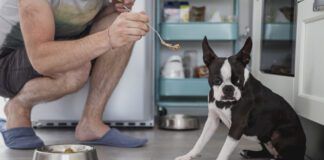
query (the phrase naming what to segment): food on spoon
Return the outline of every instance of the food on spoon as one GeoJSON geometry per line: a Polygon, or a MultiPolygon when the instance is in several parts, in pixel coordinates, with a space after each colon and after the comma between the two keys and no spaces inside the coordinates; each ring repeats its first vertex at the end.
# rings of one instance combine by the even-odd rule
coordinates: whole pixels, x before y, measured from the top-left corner
{"type": "Polygon", "coordinates": [[[173,44],[167,43],[163,41],[161,41],[162,45],[163,45],[171,49],[175,50],[179,50],[181,48],[180,44],[173,44]]]}

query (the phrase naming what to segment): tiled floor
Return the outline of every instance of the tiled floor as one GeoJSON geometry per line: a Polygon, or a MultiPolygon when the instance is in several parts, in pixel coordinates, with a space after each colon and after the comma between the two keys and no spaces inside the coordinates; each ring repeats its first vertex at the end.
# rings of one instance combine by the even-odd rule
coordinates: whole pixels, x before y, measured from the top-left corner
{"type": "MultiPolygon", "coordinates": [[[[130,135],[138,137],[146,137],[149,139],[149,143],[143,148],[129,149],[97,146],[98,154],[100,160],[172,160],[176,157],[189,151],[199,137],[201,130],[193,131],[168,131],[156,129],[127,129],[122,131],[130,135]]],[[[56,144],[77,143],[74,138],[74,134],[73,129],[37,129],[38,135],[48,144],[56,144]]],[[[226,137],[227,130],[225,127],[221,126],[206,147],[202,153],[202,156],[197,160],[215,160],[223,144],[226,137]]],[[[33,156],[33,150],[25,151],[17,151],[8,149],[5,147],[1,137],[0,144],[0,160],[31,160],[33,156]]],[[[239,152],[242,148],[259,149],[258,145],[252,142],[242,140],[240,144],[233,154],[230,160],[241,160],[239,152]]]]}

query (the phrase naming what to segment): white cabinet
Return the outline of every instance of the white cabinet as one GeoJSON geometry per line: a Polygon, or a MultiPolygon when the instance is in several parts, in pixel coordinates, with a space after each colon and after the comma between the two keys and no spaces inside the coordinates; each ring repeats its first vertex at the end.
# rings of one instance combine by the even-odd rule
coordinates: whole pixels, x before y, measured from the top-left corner
{"type": "Polygon", "coordinates": [[[323,125],[324,125],[324,10],[320,11],[314,11],[313,9],[315,0],[303,0],[298,3],[297,37],[296,46],[296,76],[295,81],[294,96],[295,108],[299,114],[307,118],[323,125]]]}

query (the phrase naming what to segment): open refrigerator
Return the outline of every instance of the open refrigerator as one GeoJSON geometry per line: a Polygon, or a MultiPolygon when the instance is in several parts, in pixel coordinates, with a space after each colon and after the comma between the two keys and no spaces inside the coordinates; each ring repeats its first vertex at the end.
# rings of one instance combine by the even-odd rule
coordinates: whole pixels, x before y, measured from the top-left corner
{"type": "MultiPolygon", "coordinates": [[[[155,108],[154,95],[154,49],[154,34],[151,32],[136,43],[131,58],[122,78],[115,90],[106,107],[106,109],[103,115],[103,121],[111,126],[126,127],[154,127],[154,113],[155,108]]],[[[89,86],[88,82],[81,90],[76,93],[66,96],[56,101],[48,103],[41,104],[35,107],[32,113],[32,121],[34,127],[68,127],[77,125],[78,121],[81,117],[88,92],[89,86]]],[[[135,2],[133,10],[135,12],[144,11],[149,14],[152,20],[154,15],[154,1],[149,1],[139,0],[135,2]]]]}

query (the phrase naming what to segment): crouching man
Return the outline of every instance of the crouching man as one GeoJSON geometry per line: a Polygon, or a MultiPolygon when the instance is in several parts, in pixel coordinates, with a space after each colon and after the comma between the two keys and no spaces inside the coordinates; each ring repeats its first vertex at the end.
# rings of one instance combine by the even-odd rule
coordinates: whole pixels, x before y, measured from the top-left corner
{"type": "Polygon", "coordinates": [[[83,115],[76,128],[75,137],[84,144],[103,145],[121,147],[140,147],[147,143],[147,139],[139,139],[127,136],[114,129],[110,128],[102,122],[102,116],[107,102],[122,75],[131,55],[134,43],[142,38],[149,30],[147,24],[150,18],[144,13],[130,13],[125,11],[124,6],[130,8],[134,5],[134,0],[125,0],[121,3],[114,1],[110,3],[105,0],[39,0],[35,1],[21,0],[5,0],[0,6],[0,96],[10,98],[5,107],[5,113],[8,121],[0,120],[1,132],[7,147],[14,149],[31,149],[43,146],[43,142],[35,133],[31,127],[30,117],[33,106],[39,103],[52,101],[77,91],[85,85],[91,70],[90,89],[83,115]]]}

